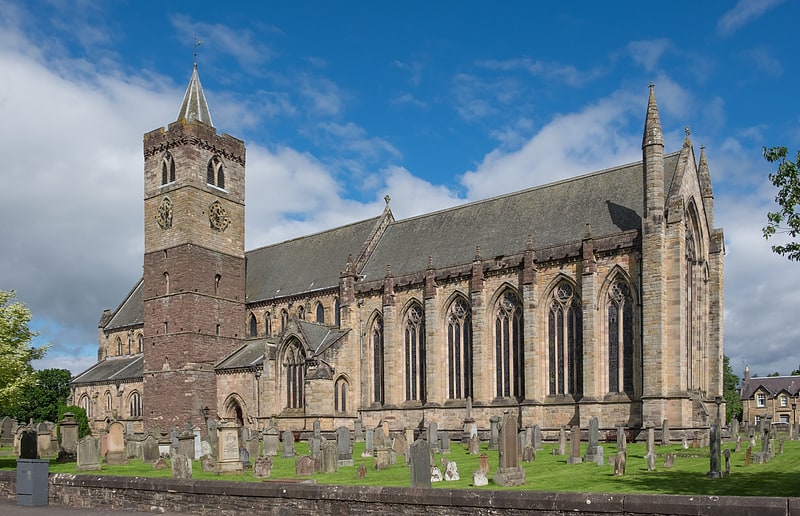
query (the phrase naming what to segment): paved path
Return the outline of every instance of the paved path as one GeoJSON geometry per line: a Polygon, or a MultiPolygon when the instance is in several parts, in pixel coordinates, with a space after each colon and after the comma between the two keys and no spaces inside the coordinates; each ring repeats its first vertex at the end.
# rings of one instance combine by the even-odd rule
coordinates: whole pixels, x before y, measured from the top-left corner
{"type": "MultiPolygon", "coordinates": [[[[74,516],[85,515],[108,516],[132,516],[149,514],[151,513],[133,511],[119,510],[85,509],[86,508],[72,508],[57,506],[50,506],[32,507],[18,506],[14,500],[0,500],[0,516],[74,516]]],[[[166,514],[191,514],[189,513],[173,513],[163,513],[166,514]]]]}

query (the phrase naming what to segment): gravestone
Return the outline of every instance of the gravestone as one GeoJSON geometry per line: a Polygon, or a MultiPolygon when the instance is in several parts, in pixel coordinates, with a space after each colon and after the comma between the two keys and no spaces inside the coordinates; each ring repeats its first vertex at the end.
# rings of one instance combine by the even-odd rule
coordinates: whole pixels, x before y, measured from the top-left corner
{"type": "Polygon", "coordinates": [[[476,487],[479,487],[488,485],[488,478],[486,473],[480,470],[476,470],[478,471],[473,472],[473,476],[472,485],[476,487]]]}
{"type": "Polygon", "coordinates": [[[625,451],[627,448],[627,437],[625,431],[625,427],[618,424],[617,429],[617,451],[625,451]]]}
{"type": "Polygon", "coordinates": [[[738,420],[734,418],[731,422],[730,426],[730,430],[731,438],[735,439],[739,437],[739,422],[738,420]]]}
{"type": "Polygon", "coordinates": [[[448,461],[445,467],[444,480],[447,481],[455,481],[460,480],[460,476],[457,467],[457,463],[454,461],[448,461]]]}
{"type": "Polygon", "coordinates": [[[483,471],[484,475],[488,475],[489,469],[488,455],[485,453],[483,453],[479,455],[479,471],[483,471]]]}
{"type": "Polygon", "coordinates": [[[500,418],[497,416],[491,416],[490,419],[490,439],[488,447],[489,450],[497,450],[499,441],[499,426],[500,418]]]}
{"type": "Polygon", "coordinates": [[[375,462],[374,467],[377,470],[381,470],[389,468],[390,464],[390,448],[379,448],[374,451],[375,462]]]}
{"type": "Polygon", "coordinates": [[[164,457],[160,457],[157,461],[152,464],[152,469],[155,470],[160,470],[168,468],[169,466],[165,458],[164,457]]]}
{"type": "Polygon", "coordinates": [[[251,437],[245,443],[245,447],[247,450],[251,460],[253,460],[258,457],[259,457],[260,443],[258,436],[251,433],[251,437]]]}
{"type": "Polygon", "coordinates": [[[216,464],[216,460],[214,457],[213,453],[209,453],[201,455],[201,467],[203,472],[216,472],[217,469],[216,464]]]}
{"type": "Polygon", "coordinates": [[[725,461],[725,475],[730,475],[730,470],[731,466],[730,459],[730,454],[731,454],[730,450],[726,448],[723,453],[725,461]]]}
{"type": "Polygon", "coordinates": [[[528,434],[525,430],[521,430],[518,434],[518,445],[517,449],[519,453],[519,460],[521,460],[525,448],[528,441],[528,434]]]}
{"type": "Polygon", "coordinates": [[[650,453],[652,454],[648,454],[644,457],[646,458],[647,466],[648,471],[654,471],[655,469],[655,458],[656,458],[654,453],[650,453]]]}
{"type": "Polygon", "coordinates": [[[564,426],[561,426],[559,430],[558,445],[558,455],[562,456],[566,454],[566,430],[564,426]]]}
{"type": "Polygon", "coordinates": [[[531,446],[527,446],[523,449],[522,458],[522,462],[531,462],[535,461],[536,457],[536,449],[531,446]]]}
{"type": "Polygon", "coordinates": [[[315,419],[313,423],[313,437],[319,439],[320,439],[321,435],[321,425],[319,419],[315,419]]]}
{"type": "Polygon", "coordinates": [[[192,430],[194,449],[194,459],[200,458],[203,454],[202,450],[201,427],[195,426],[192,430]]]}
{"type": "Polygon", "coordinates": [[[51,431],[49,426],[45,423],[40,423],[37,427],[37,444],[39,457],[47,457],[52,454],[51,445],[51,431]]]}
{"type": "Polygon", "coordinates": [[[160,454],[159,450],[158,441],[151,435],[147,435],[141,444],[143,462],[148,463],[153,463],[158,460],[160,454]]]}
{"type": "Polygon", "coordinates": [[[626,451],[622,450],[617,452],[615,457],[614,472],[614,476],[624,476],[626,467],[626,451]]]}
{"type": "Polygon", "coordinates": [[[433,466],[431,469],[430,476],[431,482],[440,482],[443,480],[443,476],[441,471],[438,466],[433,466]]]}
{"type": "Polygon", "coordinates": [[[256,459],[253,469],[253,476],[256,478],[268,478],[271,476],[272,460],[271,456],[262,456],[256,459]]]}
{"type": "Polygon", "coordinates": [[[733,450],[737,453],[741,451],[741,435],[737,435],[736,440],[735,449],[733,450]]]}
{"type": "Polygon", "coordinates": [[[171,457],[171,468],[172,478],[177,479],[192,479],[192,461],[188,456],[178,453],[171,457]]]}
{"type": "Polygon", "coordinates": [[[361,420],[356,420],[354,423],[354,442],[364,442],[364,437],[363,424],[361,420]]]}
{"type": "Polygon", "coordinates": [[[670,433],[668,420],[664,419],[662,423],[661,445],[666,446],[670,444],[670,433]]]}
{"type": "MultiPolygon", "coordinates": [[[[405,457],[408,451],[408,445],[406,439],[404,435],[400,434],[401,435],[396,436],[393,442],[392,448],[396,456],[397,455],[401,455],[405,457]]],[[[406,466],[408,463],[406,460],[406,466]]]]}
{"type": "Polygon", "coordinates": [[[207,433],[207,437],[212,450],[212,454],[215,459],[215,461],[218,454],[218,436],[217,427],[218,423],[215,419],[211,418],[211,419],[206,420],[207,433]]]}
{"type": "Polygon", "coordinates": [[[744,465],[747,466],[749,465],[751,461],[752,451],[752,446],[748,446],[745,453],[745,458],[744,465]]]}
{"type": "Polygon", "coordinates": [[[136,459],[143,460],[142,448],[143,436],[139,435],[135,435],[127,434],[126,440],[126,456],[130,459],[136,459]]]}
{"type": "Polygon", "coordinates": [[[242,426],[240,432],[240,443],[243,443],[247,441],[250,437],[250,431],[248,427],[244,426],[242,426]]]}
{"type": "Polygon", "coordinates": [[[582,463],[582,459],[580,455],[580,429],[577,425],[571,426],[570,439],[570,455],[567,460],[567,464],[578,464],[582,463]]]}
{"type": "Polygon", "coordinates": [[[9,446],[13,445],[15,433],[14,430],[15,422],[11,417],[5,416],[2,421],[0,425],[0,446],[9,446]]]}
{"type": "Polygon", "coordinates": [[[720,455],[721,451],[721,434],[719,426],[715,423],[710,426],[710,469],[707,476],[711,478],[722,478],[721,459],[720,455]]]}
{"type": "Polygon", "coordinates": [[[429,424],[428,431],[428,442],[431,446],[433,448],[434,452],[438,452],[439,442],[438,428],[438,424],[434,421],[429,424]]]}
{"type": "Polygon", "coordinates": [[[243,466],[240,455],[239,433],[239,426],[233,422],[221,422],[217,427],[217,435],[218,447],[216,465],[216,472],[221,473],[242,472],[243,466]]]}
{"type": "Polygon", "coordinates": [[[410,450],[411,461],[410,462],[410,475],[412,488],[431,488],[431,461],[432,449],[428,442],[418,439],[411,445],[410,450]]]}
{"type": "MultiPolygon", "coordinates": [[[[172,441],[169,433],[165,432],[160,432],[158,436],[159,455],[163,457],[169,456],[171,453],[171,449],[172,441]]],[[[102,443],[108,441],[104,439],[101,443],[101,449],[103,445],[102,443]]]]}
{"type": "Polygon", "coordinates": [[[673,453],[667,453],[665,457],[664,468],[672,468],[674,465],[674,463],[676,455],[673,453]]]}
{"type": "Polygon", "coordinates": [[[406,447],[407,451],[410,447],[410,444],[414,442],[416,440],[415,437],[415,429],[412,427],[406,427],[404,430],[405,441],[406,443],[406,447]]]}
{"type": "Polygon", "coordinates": [[[19,441],[19,459],[39,459],[38,432],[33,429],[24,429],[20,432],[19,441]]]}
{"type": "Polygon", "coordinates": [[[210,456],[216,460],[211,444],[208,443],[210,441],[202,440],[200,444],[201,454],[200,452],[200,457],[210,456]]]}
{"type": "Polygon", "coordinates": [[[778,454],[783,454],[784,442],[784,440],[782,439],[780,440],[779,441],[779,447],[778,454]]]}
{"type": "Polygon", "coordinates": [[[263,438],[263,451],[264,455],[272,457],[273,456],[277,456],[280,442],[279,441],[279,433],[277,427],[271,426],[265,431],[263,438]]]}
{"type": "Polygon", "coordinates": [[[338,471],[339,462],[338,459],[338,446],[337,442],[331,441],[325,441],[321,443],[320,458],[320,470],[324,473],[332,473],[338,471]]]}
{"type": "MultiPolygon", "coordinates": [[[[357,479],[363,479],[365,478],[367,473],[367,469],[365,465],[361,464],[360,464],[357,469],[357,479]]],[[[362,439],[363,441],[363,436],[362,439]]]]}
{"type": "Polygon", "coordinates": [[[282,434],[283,446],[283,451],[282,458],[290,458],[295,456],[294,443],[294,433],[286,429],[282,434]]]}
{"type": "Polygon", "coordinates": [[[654,433],[655,429],[649,425],[647,427],[647,431],[646,452],[645,457],[647,461],[648,471],[655,471],[655,440],[654,433]]]}
{"type": "Polygon", "coordinates": [[[195,452],[195,436],[193,432],[189,431],[183,431],[178,436],[178,440],[177,453],[186,457],[192,462],[196,457],[195,452]]]}
{"type": "Polygon", "coordinates": [[[519,466],[519,459],[520,453],[518,448],[519,444],[518,439],[517,422],[516,417],[510,414],[504,414],[499,431],[499,464],[498,469],[493,477],[494,483],[503,486],[513,486],[525,484],[525,470],[519,466]]]}
{"type": "Polygon", "coordinates": [[[107,449],[105,456],[105,462],[110,465],[121,465],[129,463],[125,452],[124,431],[124,425],[119,422],[113,422],[108,426],[107,449]]]}
{"type": "Polygon", "coordinates": [[[99,470],[101,469],[99,457],[99,446],[97,440],[89,434],[79,441],[77,448],[77,471],[86,471],[99,470]]]}
{"type": "Polygon", "coordinates": [[[250,469],[251,467],[250,456],[249,452],[246,447],[242,447],[239,451],[239,459],[241,463],[244,470],[250,469]]]}
{"type": "Polygon", "coordinates": [[[542,450],[542,434],[540,426],[538,424],[533,426],[533,441],[532,443],[535,450],[542,450]]]}
{"type": "Polygon", "coordinates": [[[589,422],[589,440],[586,452],[583,458],[583,461],[588,462],[594,462],[598,465],[604,465],[604,454],[603,449],[599,444],[599,423],[597,417],[592,417],[589,422]]]}
{"type": "Polygon", "coordinates": [[[353,446],[350,440],[350,433],[348,428],[343,426],[339,426],[336,431],[337,461],[337,466],[353,466],[354,462],[352,456],[353,446]]]}
{"type": "Polygon", "coordinates": [[[471,455],[476,455],[480,454],[480,440],[477,434],[474,435],[469,438],[468,449],[468,453],[471,455]]]}
{"type": "Polygon", "coordinates": [[[440,453],[445,455],[450,453],[450,437],[449,432],[443,431],[439,433],[439,447],[440,453]]]}
{"type": "Polygon", "coordinates": [[[314,461],[311,457],[306,455],[307,456],[302,456],[297,459],[295,465],[295,476],[309,476],[314,474],[315,470],[314,461]]]}
{"type": "Polygon", "coordinates": [[[60,448],[65,452],[69,454],[75,454],[77,450],[78,437],[79,433],[79,422],[75,419],[74,414],[70,412],[65,412],[60,423],[60,429],[61,439],[60,448]]]}
{"type": "Polygon", "coordinates": [[[365,448],[362,453],[362,457],[372,457],[374,449],[374,429],[367,429],[365,435],[365,448]]]}
{"type": "Polygon", "coordinates": [[[321,452],[322,440],[321,438],[316,438],[312,436],[309,439],[308,446],[309,450],[309,454],[315,461],[319,460],[321,456],[321,452]]]}

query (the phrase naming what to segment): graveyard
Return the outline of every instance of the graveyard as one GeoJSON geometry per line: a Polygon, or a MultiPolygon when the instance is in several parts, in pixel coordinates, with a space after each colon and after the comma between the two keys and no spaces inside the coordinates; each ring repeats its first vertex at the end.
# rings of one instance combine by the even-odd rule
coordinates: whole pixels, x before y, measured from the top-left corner
{"type": "MultiPolygon", "coordinates": [[[[114,444],[112,436],[101,456],[98,442],[84,438],[80,444],[89,443],[94,460],[62,460],[50,456],[49,473],[107,475],[139,478],[190,478],[225,482],[302,482],[348,486],[418,487],[579,493],[800,497],[796,479],[800,473],[800,442],[786,435],[767,431],[760,440],[758,429],[739,433],[739,442],[729,435],[721,441],[720,457],[728,457],[717,464],[718,475],[709,474],[711,448],[705,436],[679,442],[655,442],[652,432],[639,432],[634,442],[626,442],[624,431],[613,438],[613,433],[598,432],[595,427],[582,432],[575,427],[570,440],[563,428],[557,440],[545,440],[536,426],[517,431],[514,417],[504,433],[502,425],[497,439],[462,443],[461,439],[452,439],[446,431],[431,435],[431,427],[426,431],[392,432],[383,438],[381,427],[368,430],[361,439],[343,426],[335,434],[315,432],[294,441],[294,434],[274,432],[270,443],[267,432],[255,439],[254,435],[240,447],[240,428],[219,427],[218,461],[214,467],[202,460],[190,460],[179,442],[173,448],[167,438],[166,449],[150,437],[137,446],[114,444]],[[226,448],[233,454],[227,466],[221,468],[226,448]],[[154,444],[154,451],[144,451],[149,438],[154,444]],[[178,469],[175,461],[187,461],[178,469]],[[270,464],[264,475],[265,460],[270,464]],[[485,469],[482,478],[475,473],[485,469]],[[414,447],[423,451],[415,455],[414,447]],[[416,441],[409,443],[412,433],[416,441]]],[[[0,470],[16,470],[20,444],[6,441],[0,447],[0,470]]],[[[193,447],[194,440],[184,431],[183,441],[193,447]]],[[[40,435],[30,432],[38,446],[40,435]]]]}

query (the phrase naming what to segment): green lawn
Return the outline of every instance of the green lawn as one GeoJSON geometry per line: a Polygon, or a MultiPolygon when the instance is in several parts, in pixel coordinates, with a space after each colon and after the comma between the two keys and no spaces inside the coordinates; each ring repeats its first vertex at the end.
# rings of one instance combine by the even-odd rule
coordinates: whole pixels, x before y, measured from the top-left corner
{"type": "MultiPolygon", "coordinates": [[[[744,465],[745,452],[733,453],[734,444],[723,444],[723,448],[731,449],[731,474],[721,479],[709,479],[706,475],[709,469],[708,449],[683,449],[681,445],[657,446],[656,471],[648,472],[644,457],[645,444],[629,444],[626,475],[619,477],[613,476],[613,466],[605,465],[600,467],[592,463],[567,466],[566,457],[551,455],[554,445],[545,444],[534,462],[521,464],[526,471],[526,482],[524,486],[504,488],[491,484],[477,489],[505,489],[584,492],[762,496],[800,497],[800,441],[786,441],[783,454],[775,456],[769,463],[744,465]],[[669,452],[678,454],[673,468],[663,469],[664,455],[669,452]]],[[[319,474],[308,477],[319,483],[349,485],[364,485],[409,487],[410,472],[400,455],[398,464],[386,470],[378,471],[373,469],[374,459],[360,457],[365,444],[356,442],[354,453],[355,467],[341,467],[337,473],[319,474]],[[366,479],[357,479],[356,470],[361,463],[367,467],[366,479]]],[[[433,483],[434,488],[471,488],[472,474],[478,467],[478,456],[466,454],[466,448],[453,442],[451,453],[446,457],[457,462],[461,481],[433,483]]],[[[103,466],[102,470],[91,474],[158,477],[171,477],[170,469],[153,470],[151,465],[134,460],[127,466],[103,466]]],[[[193,464],[194,479],[221,479],[233,481],[262,481],[253,477],[251,470],[239,475],[220,475],[204,472],[198,460],[193,464]]],[[[272,479],[294,478],[294,459],[284,459],[279,456],[273,458],[272,479]]],[[[52,473],[77,473],[75,463],[53,464],[49,467],[52,473]]],[[[0,469],[15,469],[15,457],[0,450],[0,469]]],[[[497,452],[486,450],[483,446],[489,456],[490,480],[497,466],[497,452]]],[[[604,444],[606,459],[616,454],[616,445],[604,444]]],[[[307,443],[296,443],[297,454],[307,453],[307,443]]],[[[441,455],[436,455],[436,465],[440,464],[441,455]]]]}

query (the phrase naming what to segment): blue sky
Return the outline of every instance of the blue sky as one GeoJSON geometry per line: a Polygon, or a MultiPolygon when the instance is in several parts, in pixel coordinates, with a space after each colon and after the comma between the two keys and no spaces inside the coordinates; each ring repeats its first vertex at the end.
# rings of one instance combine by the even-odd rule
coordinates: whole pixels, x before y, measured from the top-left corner
{"type": "Polygon", "coordinates": [[[0,289],[13,289],[34,313],[34,325],[52,349],[38,367],[65,367],[79,373],[96,358],[97,324],[103,308],[115,308],[142,273],[142,134],[174,121],[192,68],[194,40],[199,37],[198,67],[216,128],[247,141],[247,245],[249,249],[379,214],[387,192],[397,219],[638,160],[649,82],[655,84],[668,152],[679,149],[688,125],[696,153],[705,145],[715,190],[716,222],[726,233],[725,351],[737,373],[748,363],[755,374],[787,373],[800,366],[800,331],[795,321],[800,299],[800,265],[773,255],[760,233],[775,193],[766,176],[773,168],[761,158],[762,146],[800,147],[796,26],[800,4],[776,0],[728,2],[668,2],[660,12],[636,2],[394,2],[282,2],[270,3],[168,2],[0,1],[0,143],[5,223],[0,225],[0,289]]]}

